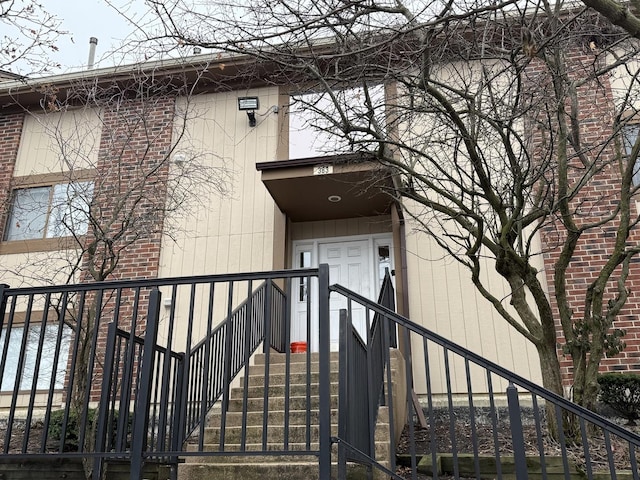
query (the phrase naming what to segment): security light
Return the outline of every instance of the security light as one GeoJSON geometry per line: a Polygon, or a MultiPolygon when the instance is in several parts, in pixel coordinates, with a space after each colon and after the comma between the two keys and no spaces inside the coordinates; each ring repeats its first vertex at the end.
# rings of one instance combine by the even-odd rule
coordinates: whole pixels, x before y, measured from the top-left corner
{"type": "Polygon", "coordinates": [[[258,97],[239,97],[238,100],[238,107],[240,111],[254,111],[259,109],[259,101],[258,97]]]}
{"type": "Polygon", "coordinates": [[[256,124],[255,110],[259,109],[259,102],[258,97],[238,97],[238,107],[240,111],[246,111],[249,121],[249,126],[254,127],[256,124]]]}

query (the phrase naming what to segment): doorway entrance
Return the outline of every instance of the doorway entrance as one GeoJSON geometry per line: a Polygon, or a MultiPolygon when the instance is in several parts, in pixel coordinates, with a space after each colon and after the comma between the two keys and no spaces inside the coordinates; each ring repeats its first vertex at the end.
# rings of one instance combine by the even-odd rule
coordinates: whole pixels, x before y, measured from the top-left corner
{"type": "MultiPolygon", "coordinates": [[[[339,284],[371,300],[376,300],[383,280],[385,268],[393,269],[391,234],[352,237],[330,238],[294,242],[294,255],[293,264],[294,268],[303,268],[316,267],[322,263],[329,264],[330,284],[339,284]]],[[[298,284],[293,286],[292,304],[292,320],[291,341],[307,340],[307,325],[310,325],[310,351],[318,351],[318,322],[317,301],[318,291],[316,282],[307,285],[305,280],[300,280],[298,284]]],[[[330,339],[332,351],[337,351],[339,330],[339,310],[347,308],[346,299],[334,294],[330,298],[330,339]]],[[[354,324],[361,336],[366,340],[366,314],[363,306],[352,304],[352,316],[354,324]]]]}

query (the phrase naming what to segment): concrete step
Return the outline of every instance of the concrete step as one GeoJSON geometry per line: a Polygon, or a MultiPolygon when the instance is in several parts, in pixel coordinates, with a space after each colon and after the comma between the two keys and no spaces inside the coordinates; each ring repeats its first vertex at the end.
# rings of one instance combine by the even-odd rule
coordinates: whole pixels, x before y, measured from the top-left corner
{"type": "MultiPolygon", "coordinates": [[[[265,479],[294,480],[318,478],[318,462],[306,462],[293,460],[285,463],[265,463],[261,464],[253,463],[247,463],[243,464],[231,463],[206,464],[188,463],[181,465],[178,470],[178,480],[218,480],[241,479],[256,479],[261,478],[265,479]]],[[[366,468],[356,464],[347,464],[347,480],[365,480],[367,476],[366,468]]],[[[331,472],[331,480],[338,480],[337,465],[332,465],[331,472]]],[[[384,478],[376,474],[374,478],[384,478]]]]}
{"type": "MultiPolygon", "coordinates": [[[[271,352],[269,355],[269,360],[270,364],[279,363],[285,363],[286,361],[287,355],[283,353],[279,353],[271,352]]],[[[307,363],[307,353],[296,353],[289,355],[291,363],[307,363]]],[[[264,353],[255,354],[254,361],[255,365],[264,365],[266,357],[264,353]]],[[[319,353],[317,352],[309,353],[311,362],[319,362],[319,353]]],[[[339,352],[330,352],[330,361],[335,361],[336,363],[339,359],[339,352]]]]}
{"type": "MultiPolygon", "coordinates": [[[[240,444],[225,443],[224,448],[224,453],[239,452],[235,455],[189,456],[185,456],[186,461],[190,463],[216,462],[215,458],[222,459],[228,457],[234,457],[244,458],[246,462],[250,462],[254,455],[242,455],[242,452],[277,452],[276,455],[282,454],[285,450],[283,443],[268,442],[263,449],[262,443],[247,443],[243,449],[240,444]]],[[[286,452],[299,452],[304,455],[306,452],[319,450],[319,445],[317,441],[312,441],[308,446],[304,443],[290,442],[287,447],[286,452]]],[[[389,459],[389,449],[388,438],[385,442],[375,442],[375,457],[381,461],[385,461],[389,459]]],[[[208,444],[204,443],[202,452],[220,452],[219,444],[208,444]]],[[[192,452],[198,452],[198,444],[191,442],[187,444],[187,451],[192,452]]],[[[334,451],[337,447],[333,445],[334,451]]],[[[273,459],[273,456],[268,457],[273,459]]],[[[286,455],[290,458],[292,456],[286,455]]]]}
{"type": "MultiPolygon", "coordinates": [[[[276,374],[285,374],[287,371],[287,364],[278,362],[274,363],[270,362],[269,366],[269,375],[276,374]]],[[[289,363],[289,373],[307,373],[307,364],[304,362],[289,363]]],[[[249,366],[249,376],[260,375],[264,376],[266,366],[262,364],[257,364],[249,366]]],[[[339,372],[338,361],[330,361],[330,372],[339,372]]],[[[319,364],[317,361],[310,364],[310,372],[315,373],[319,373],[319,364]]]]}
{"type": "MultiPolygon", "coordinates": [[[[303,443],[307,441],[308,434],[311,442],[318,440],[319,432],[319,427],[316,425],[289,425],[288,430],[288,443],[303,443]]],[[[245,443],[261,443],[263,439],[263,434],[264,430],[262,425],[253,425],[244,427],[245,443]]],[[[285,429],[282,424],[279,425],[267,425],[267,433],[266,438],[268,442],[284,444],[285,436],[285,429]]],[[[244,429],[240,426],[229,427],[228,425],[225,429],[225,443],[236,444],[241,443],[244,429]]],[[[219,444],[221,427],[208,427],[204,429],[204,444],[219,444]]],[[[389,438],[389,428],[388,424],[379,422],[376,427],[375,436],[375,441],[383,441],[389,438]]],[[[331,426],[331,436],[337,435],[338,426],[335,424],[331,426]]]]}
{"type": "MultiPolygon", "coordinates": [[[[258,463],[262,464],[269,463],[286,463],[293,460],[301,462],[317,462],[317,457],[314,455],[306,455],[302,454],[293,456],[280,454],[268,455],[249,455],[239,454],[237,455],[196,456],[184,456],[185,463],[216,464],[235,464],[258,463]]],[[[187,452],[197,452],[197,445],[187,445],[187,452]]],[[[218,446],[208,445],[212,450],[218,446]]]]}
{"type": "MultiPolygon", "coordinates": [[[[289,408],[292,410],[305,410],[309,408],[316,411],[319,407],[319,400],[318,396],[311,396],[309,405],[307,405],[307,400],[306,396],[293,396],[289,398],[289,408]]],[[[263,398],[249,398],[247,401],[247,410],[253,412],[260,412],[263,410],[264,402],[263,398]]],[[[285,402],[283,397],[268,398],[268,407],[269,411],[283,411],[285,402]]],[[[229,399],[229,411],[234,412],[242,412],[244,399],[229,399]]],[[[338,407],[338,395],[332,395],[330,399],[330,408],[334,409],[338,407]]]]}
{"type": "MultiPolygon", "coordinates": [[[[288,420],[290,425],[306,425],[307,421],[307,410],[289,410],[288,415],[288,420]]],[[[284,425],[285,413],[283,409],[279,411],[269,411],[267,418],[270,425],[284,425]]],[[[263,425],[264,412],[259,411],[257,412],[247,412],[246,425],[263,425]]],[[[228,412],[225,420],[227,426],[242,426],[242,412],[228,412]]],[[[209,414],[207,421],[207,426],[219,426],[221,422],[221,414],[218,412],[209,414]]],[[[309,424],[317,424],[319,420],[319,414],[317,410],[311,410],[309,413],[309,424]]],[[[331,423],[337,423],[337,409],[331,410],[331,423]]]]}
{"type": "MultiPolygon", "coordinates": [[[[319,427],[314,425],[309,427],[297,425],[298,426],[289,426],[288,433],[289,434],[288,441],[294,443],[302,443],[306,441],[307,433],[310,437],[310,441],[317,441],[319,437],[319,427]]],[[[283,444],[285,435],[285,428],[281,425],[267,426],[267,441],[271,443],[278,443],[283,444]]],[[[247,443],[258,443],[262,442],[263,430],[262,426],[247,426],[245,433],[247,443]]],[[[225,430],[225,443],[237,444],[241,442],[242,432],[242,427],[227,427],[225,430]]],[[[221,428],[213,427],[207,427],[204,432],[204,444],[219,444],[221,428]]],[[[332,436],[337,435],[337,426],[332,426],[331,431],[332,436]]]]}
{"type": "MultiPolygon", "coordinates": [[[[289,425],[307,425],[307,410],[300,410],[290,409],[288,412],[289,425]]],[[[284,425],[285,410],[270,410],[268,414],[268,425],[284,425]]],[[[263,425],[264,413],[261,409],[260,411],[247,411],[246,425],[263,425]]],[[[241,410],[240,411],[227,412],[225,422],[228,427],[241,426],[243,414],[241,410]]],[[[221,423],[221,413],[217,411],[209,414],[207,418],[207,427],[218,427],[221,423]]],[[[378,413],[377,421],[383,423],[388,423],[389,419],[388,411],[388,407],[380,407],[378,413]]],[[[316,410],[309,410],[309,422],[311,425],[319,423],[319,412],[316,410]]],[[[337,409],[330,410],[331,424],[337,424],[338,418],[337,409]]]]}
{"type": "MultiPolygon", "coordinates": [[[[307,392],[307,384],[290,384],[288,393],[284,385],[272,385],[270,380],[268,391],[270,397],[299,396],[306,396],[307,392]]],[[[265,389],[264,386],[250,386],[247,390],[247,398],[263,398],[265,389]]],[[[241,387],[236,387],[231,390],[230,398],[235,399],[242,399],[244,394],[244,389],[241,387]]],[[[309,394],[312,396],[319,394],[319,384],[309,384],[309,394]]],[[[338,383],[332,383],[329,388],[332,395],[338,395],[338,383]]]]}
{"type": "MultiPolygon", "coordinates": [[[[288,376],[290,384],[306,385],[307,380],[307,376],[306,372],[300,372],[296,373],[292,373],[288,376]]],[[[269,380],[269,385],[284,385],[287,377],[285,373],[274,373],[270,371],[269,380]]],[[[260,386],[264,385],[265,376],[262,370],[259,375],[249,375],[249,386],[260,386]]],[[[311,385],[319,383],[319,372],[311,372],[309,381],[311,385]]],[[[334,383],[338,382],[338,371],[334,371],[330,373],[330,382],[334,383]]],[[[241,376],[240,385],[244,385],[244,377],[241,376]]]]}

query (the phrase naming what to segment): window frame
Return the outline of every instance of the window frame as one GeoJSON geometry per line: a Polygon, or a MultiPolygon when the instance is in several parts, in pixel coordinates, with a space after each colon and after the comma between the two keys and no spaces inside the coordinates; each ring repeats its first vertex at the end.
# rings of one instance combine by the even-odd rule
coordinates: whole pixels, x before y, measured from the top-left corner
{"type": "MultiPolygon", "coordinates": [[[[51,251],[72,248],[75,243],[75,238],[71,235],[59,236],[30,239],[19,239],[7,240],[6,236],[13,206],[14,193],[18,190],[42,187],[49,187],[53,189],[56,185],[68,184],[78,182],[95,181],[97,171],[93,168],[71,172],[13,177],[8,200],[9,207],[2,219],[2,236],[0,240],[0,255],[7,254],[27,253],[41,251],[51,251]]],[[[47,213],[47,220],[53,210],[50,197],[47,213]]],[[[44,236],[48,229],[47,221],[44,228],[44,236]]]]}
{"type": "Polygon", "coordinates": [[[52,378],[55,378],[54,385],[54,392],[64,391],[68,380],[70,359],[74,333],[73,328],[53,318],[57,317],[55,310],[49,309],[48,320],[45,324],[45,331],[54,329],[55,337],[49,333],[44,333],[43,349],[59,349],[56,372],[53,371],[53,361],[50,365],[51,369],[45,377],[46,387],[38,388],[38,384],[43,378],[44,372],[48,371],[47,356],[42,357],[42,352],[37,349],[42,335],[40,331],[33,333],[42,327],[42,320],[45,313],[42,309],[29,312],[15,312],[13,321],[9,322],[9,317],[5,315],[0,334],[0,358],[3,354],[4,349],[7,344],[6,338],[7,326],[11,327],[11,332],[8,344],[7,361],[0,383],[0,397],[10,396],[15,393],[24,394],[31,392],[35,382],[35,393],[48,393],[52,378]],[[17,359],[15,366],[15,373],[9,363],[9,353],[11,353],[11,347],[16,345],[12,340],[16,338],[17,345],[21,349],[25,331],[28,335],[32,335],[33,343],[29,338],[25,343],[26,356],[24,360],[21,382],[17,390],[15,390],[15,378],[17,374],[17,359]],[[37,355],[41,357],[39,361],[39,373],[35,380],[31,368],[35,365],[37,355]],[[63,331],[58,345],[58,331],[61,327],[63,331]],[[17,337],[15,332],[21,328],[21,334],[17,337]],[[27,315],[29,316],[28,329],[24,329],[27,323],[27,315]],[[3,377],[9,371],[9,377],[3,377]]]}
{"type": "MultiPolygon", "coordinates": [[[[311,126],[315,123],[328,123],[328,129],[331,122],[324,119],[323,115],[310,109],[305,111],[304,104],[316,104],[317,108],[323,111],[336,109],[329,92],[322,88],[314,88],[310,85],[308,89],[291,90],[287,92],[287,132],[286,145],[289,159],[296,159],[330,157],[354,153],[353,145],[349,144],[346,140],[321,129],[316,129],[311,126]],[[333,144],[325,151],[323,145],[333,144]]],[[[375,100],[377,107],[382,107],[386,125],[388,111],[387,98],[388,93],[384,81],[367,86],[366,88],[375,100]]],[[[345,98],[352,97],[356,99],[365,92],[361,84],[353,84],[337,85],[331,89],[332,94],[345,98]]],[[[374,144],[377,142],[362,138],[363,145],[369,141],[374,144]]],[[[359,107],[351,107],[348,111],[358,110],[359,107]]],[[[362,117],[356,117],[363,121],[362,117]]]]}
{"type": "MultiPolygon", "coordinates": [[[[640,135],[640,121],[630,121],[623,124],[620,129],[620,133],[622,138],[622,152],[625,157],[629,156],[634,145],[640,135]],[[633,130],[634,138],[630,138],[631,129],[633,130]]],[[[634,171],[632,175],[632,186],[636,187],[640,186],[640,154],[634,163],[634,171]]]]}

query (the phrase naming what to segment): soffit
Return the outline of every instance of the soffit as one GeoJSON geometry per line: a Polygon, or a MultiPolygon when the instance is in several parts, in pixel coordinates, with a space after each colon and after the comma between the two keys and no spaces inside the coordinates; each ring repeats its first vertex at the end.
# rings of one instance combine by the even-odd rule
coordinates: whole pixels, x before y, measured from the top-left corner
{"type": "Polygon", "coordinates": [[[262,181],[280,209],[284,213],[293,221],[314,221],[389,214],[392,200],[389,194],[392,186],[391,176],[389,170],[372,161],[360,157],[350,156],[341,156],[257,163],[257,169],[262,172],[262,181]]]}

